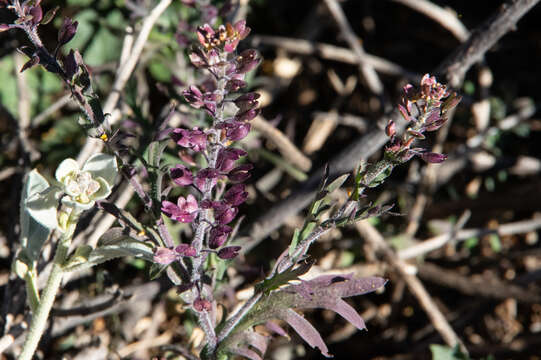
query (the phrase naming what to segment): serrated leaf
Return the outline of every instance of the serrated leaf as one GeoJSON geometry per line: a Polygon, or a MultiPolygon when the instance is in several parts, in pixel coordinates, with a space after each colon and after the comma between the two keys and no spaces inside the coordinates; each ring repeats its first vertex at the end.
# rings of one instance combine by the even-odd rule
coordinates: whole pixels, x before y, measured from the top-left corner
{"type": "Polygon", "coordinates": [[[328,355],[327,349],[316,330],[303,319],[288,312],[292,309],[317,308],[329,309],[336,312],[359,329],[364,329],[364,323],[357,311],[341,299],[372,292],[383,286],[387,280],[377,277],[369,277],[356,279],[350,275],[324,275],[308,281],[303,281],[298,285],[289,285],[271,293],[267,296],[262,297],[259,301],[244,317],[238,324],[229,337],[222,342],[220,351],[236,346],[239,340],[234,337],[255,325],[263,323],[273,319],[281,319],[289,323],[311,346],[318,347],[324,355],[328,355]]]}

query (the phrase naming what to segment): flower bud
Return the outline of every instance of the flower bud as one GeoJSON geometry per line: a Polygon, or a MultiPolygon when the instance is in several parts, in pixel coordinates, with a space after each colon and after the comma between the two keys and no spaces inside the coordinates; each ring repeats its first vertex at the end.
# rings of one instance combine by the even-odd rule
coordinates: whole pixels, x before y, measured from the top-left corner
{"type": "Polygon", "coordinates": [[[392,137],[395,136],[396,132],[396,125],[394,121],[390,120],[389,121],[385,129],[385,132],[388,137],[392,137]]]}
{"type": "Polygon", "coordinates": [[[64,20],[59,31],[58,36],[58,40],[59,46],[65,45],[67,43],[75,36],[77,29],[78,23],[77,21],[73,22],[70,18],[64,18],[64,20]]]}
{"type": "Polygon", "coordinates": [[[424,154],[423,152],[420,156],[423,160],[429,163],[440,163],[446,160],[447,159],[447,155],[438,153],[426,152],[424,154]]]}
{"type": "Polygon", "coordinates": [[[227,259],[232,259],[237,256],[239,251],[242,248],[239,246],[229,246],[231,247],[226,247],[219,250],[218,252],[218,256],[219,258],[229,260],[227,259]]]}

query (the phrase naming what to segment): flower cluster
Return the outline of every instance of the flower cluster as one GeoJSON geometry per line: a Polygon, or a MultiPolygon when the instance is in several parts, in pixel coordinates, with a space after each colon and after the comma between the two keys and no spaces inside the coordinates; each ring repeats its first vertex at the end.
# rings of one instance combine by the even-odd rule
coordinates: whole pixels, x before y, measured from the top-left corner
{"type": "Polygon", "coordinates": [[[244,79],[246,73],[256,67],[261,60],[255,50],[246,50],[238,55],[234,53],[240,40],[244,39],[250,30],[242,20],[233,25],[229,24],[221,26],[216,30],[207,24],[198,28],[197,33],[200,44],[193,48],[189,56],[194,67],[205,69],[212,75],[211,81],[206,81],[198,86],[190,85],[183,92],[184,99],[194,108],[204,110],[212,119],[212,125],[205,129],[195,127],[190,129],[178,128],[172,130],[171,138],[181,148],[186,159],[193,159],[192,155],[199,153],[206,159],[206,167],[199,167],[192,160],[173,166],[168,172],[174,184],[184,187],[191,187],[197,190],[200,195],[199,200],[192,194],[179,197],[176,202],[163,201],[161,205],[162,212],[175,221],[192,224],[195,234],[189,247],[159,248],[155,254],[155,262],[166,264],[183,257],[202,259],[207,254],[213,252],[223,259],[230,259],[238,255],[239,246],[225,246],[233,230],[230,224],[238,214],[238,207],[247,199],[248,195],[243,182],[249,178],[252,165],[247,163],[238,163],[247,153],[243,150],[229,145],[247,136],[250,129],[250,121],[259,114],[258,93],[233,94],[247,85],[244,79]]]}
{"type": "Polygon", "coordinates": [[[396,125],[391,119],[385,129],[385,132],[392,140],[385,150],[386,157],[396,163],[402,163],[408,161],[414,156],[418,156],[430,163],[441,163],[448,157],[443,154],[429,152],[422,148],[411,148],[415,140],[421,140],[425,138],[424,133],[438,130],[447,120],[446,114],[460,102],[461,97],[456,94],[449,91],[446,86],[441,84],[436,81],[435,77],[425,73],[417,90],[412,84],[408,84],[403,88],[404,92],[401,103],[398,105],[398,109],[403,117],[408,123],[408,127],[404,135],[401,137],[396,136],[396,125]]]}

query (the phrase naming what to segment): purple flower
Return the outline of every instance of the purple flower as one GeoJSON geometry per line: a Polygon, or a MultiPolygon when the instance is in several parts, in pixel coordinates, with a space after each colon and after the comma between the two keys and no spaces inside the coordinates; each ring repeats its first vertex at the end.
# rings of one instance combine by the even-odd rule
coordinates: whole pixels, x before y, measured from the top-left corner
{"type": "Polygon", "coordinates": [[[206,134],[202,131],[197,128],[191,130],[176,128],[171,134],[172,139],[180,146],[184,147],[189,148],[197,152],[204,150],[206,148],[207,140],[206,134]]]}
{"type": "Polygon", "coordinates": [[[199,297],[192,303],[193,307],[197,312],[210,311],[212,307],[210,301],[199,297]]]}
{"type": "Polygon", "coordinates": [[[226,192],[224,196],[224,200],[229,204],[233,206],[237,206],[245,202],[248,196],[248,192],[245,191],[245,185],[243,184],[235,184],[226,192]]]}
{"type": "Polygon", "coordinates": [[[183,95],[185,99],[192,107],[197,108],[204,106],[203,98],[203,94],[202,93],[196,86],[192,85],[183,91],[183,95]]]}
{"type": "Polygon", "coordinates": [[[179,164],[174,167],[170,169],[170,175],[174,183],[180,186],[184,186],[191,185],[193,182],[193,176],[191,171],[183,165],[179,164]]]}
{"type": "Polygon", "coordinates": [[[247,93],[243,95],[240,96],[234,100],[235,105],[238,107],[240,112],[244,112],[251,109],[258,107],[259,103],[257,99],[261,98],[259,93],[251,92],[253,93],[247,93]]]}
{"type": "Polygon", "coordinates": [[[185,223],[189,223],[193,221],[197,215],[197,212],[199,208],[196,200],[194,196],[190,194],[185,198],[181,196],[177,199],[177,204],[167,201],[163,201],[161,210],[168,216],[173,219],[180,222],[185,223]]]}
{"type": "Polygon", "coordinates": [[[192,52],[189,55],[190,60],[193,65],[197,68],[205,67],[209,65],[209,61],[208,57],[203,51],[201,48],[194,48],[192,52]]]}
{"type": "Polygon", "coordinates": [[[39,23],[42,20],[43,16],[43,12],[41,7],[39,4],[40,1],[35,2],[37,3],[35,7],[34,5],[29,11],[30,15],[32,15],[32,24],[35,25],[39,23]]]}
{"type": "Polygon", "coordinates": [[[255,118],[260,113],[260,109],[258,108],[253,108],[255,109],[251,109],[244,112],[240,112],[235,116],[235,120],[240,122],[249,121],[255,118]]]}
{"type": "Polygon", "coordinates": [[[219,224],[224,225],[229,223],[234,220],[234,219],[238,213],[238,209],[234,207],[230,207],[224,204],[224,205],[219,208],[215,209],[215,219],[219,224]]]}
{"type": "Polygon", "coordinates": [[[230,181],[238,183],[240,182],[244,182],[246,180],[251,176],[249,172],[253,167],[253,165],[251,164],[242,164],[231,171],[229,172],[228,177],[230,181]]]}
{"type": "Polygon", "coordinates": [[[216,169],[223,173],[227,173],[233,169],[235,165],[235,161],[241,157],[247,154],[244,150],[236,148],[222,148],[219,152],[216,165],[216,169]]]}
{"type": "Polygon", "coordinates": [[[154,260],[155,262],[160,264],[167,265],[176,260],[178,255],[175,251],[167,248],[161,247],[159,247],[154,254],[154,260]]]}
{"type": "Polygon", "coordinates": [[[215,249],[221,247],[227,240],[228,235],[232,232],[232,228],[226,225],[218,225],[213,228],[210,230],[209,246],[211,249],[215,249]]]}
{"type": "Polygon", "coordinates": [[[246,26],[246,20],[241,20],[236,23],[232,25],[228,23],[226,25],[226,31],[227,37],[225,41],[224,50],[227,52],[233,52],[236,48],[240,40],[243,40],[250,32],[250,28],[246,26]]]}
{"type": "Polygon", "coordinates": [[[188,244],[181,244],[172,249],[161,247],[157,248],[154,255],[154,261],[160,264],[167,265],[183,256],[190,256],[192,257],[196,255],[196,249],[188,244]]]}
{"type": "Polygon", "coordinates": [[[199,26],[197,29],[197,34],[199,41],[206,49],[209,49],[217,44],[214,38],[215,32],[209,24],[204,24],[203,26],[199,26]]]}
{"type": "Polygon", "coordinates": [[[239,251],[242,248],[239,246],[229,246],[231,247],[226,247],[219,250],[217,255],[222,259],[231,259],[237,256],[239,251]]]}
{"type": "Polygon", "coordinates": [[[226,83],[225,90],[229,92],[236,92],[247,85],[245,81],[238,79],[231,79],[226,83]]]}
{"type": "Polygon", "coordinates": [[[243,74],[248,72],[253,69],[259,64],[261,60],[257,53],[255,49],[247,49],[240,54],[237,58],[236,71],[239,74],[243,74]]]}
{"type": "Polygon", "coordinates": [[[247,136],[250,130],[251,126],[249,123],[240,122],[232,120],[226,121],[221,123],[216,126],[219,129],[225,129],[225,135],[227,139],[233,141],[237,141],[242,139],[247,136]]]}

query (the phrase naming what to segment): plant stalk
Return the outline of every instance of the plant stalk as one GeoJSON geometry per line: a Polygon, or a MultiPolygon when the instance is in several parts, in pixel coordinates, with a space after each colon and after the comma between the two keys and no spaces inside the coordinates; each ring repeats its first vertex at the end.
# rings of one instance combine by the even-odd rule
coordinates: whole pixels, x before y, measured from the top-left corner
{"type": "Polygon", "coordinates": [[[37,309],[33,315],[29,331],[25,340],[22,351],[17,360],[31,360],[46,327],[48,318],[54,302],[57,293],[61,284],[63,273],[63,264],[65,263],[68,251],[73,235],[76,226],[76,222],[69,222],[67,229],[61,237],[59,241],[53,261],[53,265],[50,274],[43,292],[37,309]]]}

